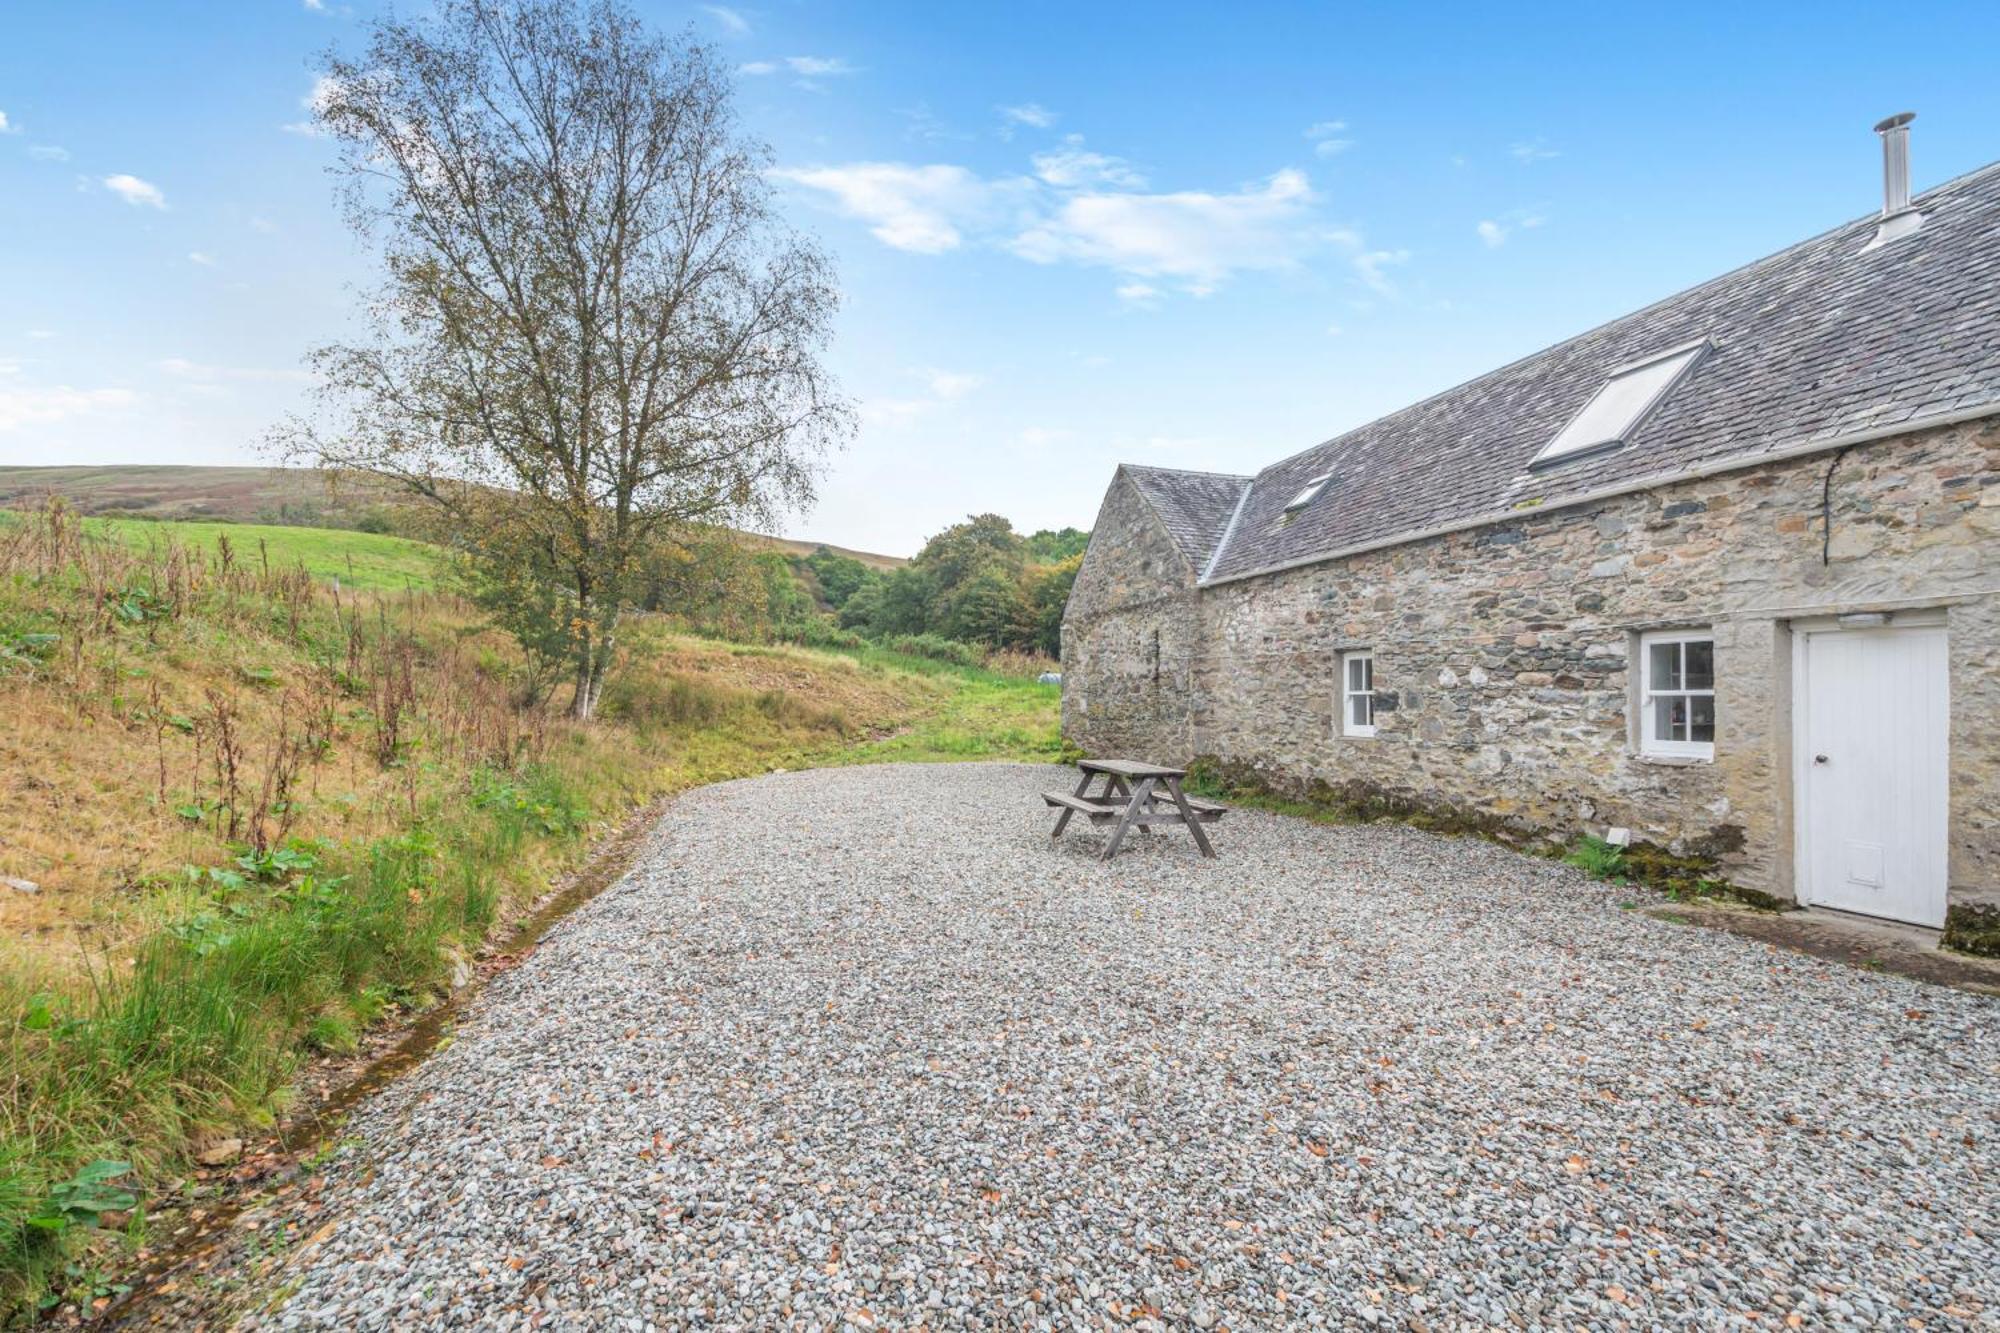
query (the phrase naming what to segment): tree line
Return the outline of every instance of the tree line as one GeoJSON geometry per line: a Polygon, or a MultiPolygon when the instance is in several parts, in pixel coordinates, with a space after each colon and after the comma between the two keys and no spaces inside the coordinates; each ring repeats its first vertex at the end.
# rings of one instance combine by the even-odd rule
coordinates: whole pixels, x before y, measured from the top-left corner
{"type": "MultiPolygon", "coordinates": [[[[1019,534],[1003,516],[972,516],[932,537],[909,563],[885,570],[823,545],[802,556],[758,546],[757,539],[726,531],[686,532],[647,555],[634,600],[641,609],[670,615],[698,630],[741,640],[778,639],[843,647],[872,642],[962,661],[976,660],[983,651],[1005,650],[1051,656],[1059,654],[1061,614],[1090,534],[1074,528],[1019,534]]],[[[501,580],[480,596],[500,616],[519,591],[501,580]]]]}
{"type": "Polygon", "coordinates": [[[1061,617],[1089,535],[1073,527],[1019,535],[1004,516],[983,513],[932,536],[912,562],[888,571],[873,570],[852,558],[822,549],[806,560],[842,627],[881,641],[905,635],[928,634],[990,648],[1007,648],[1053,656],[1059,654],[1061,617]]]}

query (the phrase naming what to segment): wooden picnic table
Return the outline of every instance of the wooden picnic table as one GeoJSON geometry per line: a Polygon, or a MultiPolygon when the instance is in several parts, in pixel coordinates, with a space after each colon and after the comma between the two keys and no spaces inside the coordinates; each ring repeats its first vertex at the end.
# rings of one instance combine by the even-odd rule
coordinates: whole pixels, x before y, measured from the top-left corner
{"type": "Polygon", "coordinates": [[[1219,819],[1226,808],[1216,803],[1186,796],[1181,785],[1187,771],[1133,760],[1104,759],[1080,761],[1081,779],[1074,792],[1043,792],[1046,805],[1061,810],[1052,837],[1059,838],[1073,817],[1081,813],[1094,825],[1112,823],[1114,827],[1100,858],[1108,860],[1117,853],[1128,830],[1136,826],[1146,833],[1153,824],[1178,823],[1189,829],[1203,857],[1214,858],[1216,854],[1200,825],[1219,819]],[[1089,789],[1098,778],[1104,778],[1104,790],[1094,796],[1089,789]]]}

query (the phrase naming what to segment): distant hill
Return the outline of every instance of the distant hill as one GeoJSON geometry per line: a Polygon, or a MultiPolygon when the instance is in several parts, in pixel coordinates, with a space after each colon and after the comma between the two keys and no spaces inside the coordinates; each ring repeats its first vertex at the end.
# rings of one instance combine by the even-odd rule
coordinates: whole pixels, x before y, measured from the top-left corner
{"type": "MultiPolygon", "coordinates": [[[[383,484],[348,480],[330,489],[325,474],[306,468],[144,465],[94,466],[0,467],[0,507],[22,507],[53,491],[87,515],[165,520],[196,520],[376,530],[395,499],[383,484]]],[[[789,555],[810,555],[821,543],[750,534],[744,535],[789,555]]],[[[907,559],[828,545],[828,549],[852,557],[873,568],[890,569],[907,563],[907,559]]]]}

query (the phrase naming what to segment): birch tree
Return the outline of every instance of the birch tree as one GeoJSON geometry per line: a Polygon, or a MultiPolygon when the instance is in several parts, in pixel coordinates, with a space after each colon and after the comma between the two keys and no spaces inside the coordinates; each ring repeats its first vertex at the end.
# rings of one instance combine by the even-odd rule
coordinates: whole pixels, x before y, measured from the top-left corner
{"type": "Polygon", "coordinates": [[[313,105],[316,126],[339,145],[340,194],[351,226],[379,253],[383,277],[365,305],[364,336],[313,353],[322,388],[315,413],[284,431],[286,445],[323,465],[385,477],[432,507],[454,541],[474,557],[543,582],[570,655],[575,718],[590,719],[615,649],[618,622],[648,544],[687,524],[761,525],[810,503],[821,459],[852,427],[822,360],[838,296],[829,260],[775,216],[765,175],[769,152],[738,127],[729,76],[713,53],[689,39],[661,40],[615,0],[441,0],[428,18],[376,20],[359,57],[330,56],[313,105]]]}

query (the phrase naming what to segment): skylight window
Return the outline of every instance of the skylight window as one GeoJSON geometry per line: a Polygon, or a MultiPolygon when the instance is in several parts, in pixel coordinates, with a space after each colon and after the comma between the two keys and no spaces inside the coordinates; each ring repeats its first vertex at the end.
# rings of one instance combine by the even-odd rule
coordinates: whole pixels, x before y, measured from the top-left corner
{"type": "Polygon", "coordinates": [[[1644,419],[1710,346],[1705,338],[1628,365],[1613,372],[1586,405],[1537,455],[1530,466],[1543,465],[1578,455],[1619,446],[1626,442],[1644,419]]]}
{"type": "Polygon", "coordinates": [[[1331,474],[1312,477],[1290,502],[1285,507],[1285,513],[1290,514],[1300,510],[1315,499],[1331,478],[1331,474]]]}

